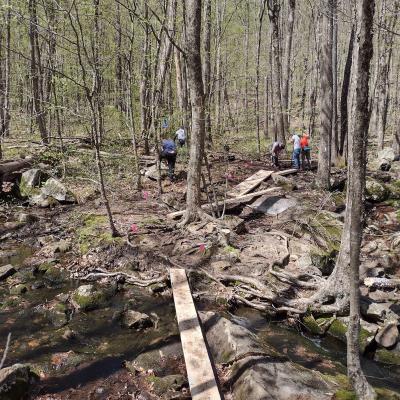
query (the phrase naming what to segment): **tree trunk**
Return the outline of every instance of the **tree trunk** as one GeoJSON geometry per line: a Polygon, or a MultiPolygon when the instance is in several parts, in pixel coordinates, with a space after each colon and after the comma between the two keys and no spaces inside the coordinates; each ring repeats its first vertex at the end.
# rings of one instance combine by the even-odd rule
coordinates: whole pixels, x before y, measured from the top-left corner
{"type": "Polygon", "coordinates": [[[188,0],[186,3],[186,27],[187,31],[186,44],[187,67],[188,73],[188,82],[190,93],[192,112],[192,132],[190,146],[190,155],[188,171],[187,192],[187,207],[184,224],[196,218],[200,207],[200,197],[201,167],[203,158],[205,137],[204,112],[204,93],[202,77],[202,69],[200,44],[201,26],[201,0],[188,0]]]}
{"type": "Polygon", "coordinates": [[[331,151],[331,162],[335,164],[338,154],[338,146],[339,148],[338,139],[338,84],[338,7],[337,0],[332,0],[332,13],[333,23],[332,46],[332,88],[333,92],[332,97],[332,118],[331,151]]]}
{"type": "Polygon", "coordinates": [[[296,0],[289,0],[289,11],[287,25],[287,30],[285,52],[285,67],[283,80],[282,99],[282,105],[284,112],[284,116],[285,134],[288,134],[290,129],[289,97],[291,76],[291,62],[293,35],[294,28],[295,14],[296,0]]]}
{"type": "Polygon", "coordinates": [[[273,57],[274,59],[273,78],[274,94],[274,113],[277,130],[277,137],[282,143],[286,144],[283,109],[282,102],[282,97],[281,86],[282,82],[281,71],[282,71],[280,37],[279,18],[281,5],[279,0],[268,0],[267,5],[268,5],[269,19],[270,19],[272,32],[271,33],[273,57]]]}
{"type": "Polygon", "coordinates": [[[269,91],[268,93],[269,87],[269,83],[268,78],[269,77],[265,76],[264,81],[264,136],[266,141],[268,141],[269,137],[269,117],[268,113],[269,101],[269,91]]]}
{"type": "MultiPolygon", "coordinates": [[[[144,152],[147,156],[150,152],[149,145],[149,137],[150,117],[151,119],[150,110],[149,100],[150,92],[150,65],[149,61],[150,55],[150,29],[147,23],[144,26],[144,30],[143,53],[141,67],[140,94],[140,106],[141,128],[141,134],[144,140],[144,152]]],[[[144,14],[143,16],[147,21],[148,17],[148,9],[147,0],[143,0],[144,14]]]]}
{"type": "Polygon", "coordinates": [[[323,48],[320,74],[321,72],[321,107],[320,120],[321,126],[318,159],[318,171],[316,179],[317,186],[322,189],[329,190],[330,185],[331,155],[332,116],[333,102],[332,67],[332,38],[333,30],[332,7],[332,0],[323,0],[321,5],[323,12],[323,33],[322,37],[323,43],[323,48]]]}
{"type": "Polygon", "coordinates": [[[213,143],[212,142],[211,125],[211,116],[210,112],[211,100],[211,10],[211,0],[204,0],[204,20],[203,43],[203,49],[204,53],[203,62],[203,79],[205,102],[205,133],[209,144],[213,143]]]}
{"type": "Polygon", "coordinates": [[[29,0],[30,27],[29,32],[31,59],[31,74],[32,86],[33,106],[33,110],[35,114],[35,118],[40,132],[41,138],[43,143],[48,143],[48,134],[46,126],[46,113],[43,107],[42,101],[43,99],[43,86],[41,69],[40,50],[38,35],[38,23],[36,9],[36,0],[29,0]]]}
{"type": "MultiPolygon", "coordinates": [[[[2,159],[2,141],[4,137],[9,136],[10,124],[10,91],[11,75],[10,71],[11,63],[11,7],[10,0],[7,0],[7,9],[5,17],[6,19],[6,25],[5,29],[6,33],[5,44],[5,51],[4,74],[4,88],[0,88],[4,90],[4,96],[2,96],[2,105],[0,133],[0,159],[2,159]]],[[[1,36],[0,38],[0,48],[1,46],[1,36]]],[[[1,62],[0,64],[0,70],[2,67],[1,62]]],[[[0,81],[1,79],[1,75],[0,73],[0,81]]]]}
{"type": "MultiPolygon", "coordinates": [[[[394,31],[396,26],[397,18],[400,6],[400,1],[396,0],[392,6],[393,8],[389,16],[383,19],[385,28],[382,34],[381,50],[379,56],[379,60],[377,74],[376,99],[375,115],[376,127],[378,138],[378,148],[383,150],[386,130],[387,111],[389,91],[389,80],[394,38],[394,31]]],[[[383,15],[385,15],[386,10],[383,10],[383,15]]]]}
{"type": "Polygon", "coordinates": [[[348,119],[348,101],[350,85],[351,74],[352,68],[353,52],[355,35],[355,27],[353,24],[352,28],[349,42],[346,62],[343,75],[343,76],[340,105],[340,135],[339,152],[340,156],[344,155],[345,142],[347,137],[349,124],[348,119]]]}
{"type": "Polygon", "coordinates": [[[256,44],[257,42],[256,59],[256,83],[255,87],[256,91],[256,100],[255,104],[256,114],[256,125],[257,141],[258,159],[261,155],[260,130],[260,102],[259,97],[260,75],[260,56],[261,48],[262,28],[265,11],[266,0],[260,0],[259,10],[258,15],[258,24],[257,37],[256,44]]]}
{"type": "Polygon", "coordinates": [[[361,369],[359,349],[360,317],[360,296],[359,283],[360,251],[363,229],[362,230],[363,198],[365,187],[366,161],[366,146],[370,116],[369,107],[369,94],[370,66],[373,50],[372,35],[375,0],[362,0],[360,4],[360,26],[358,36],[359,44],[358,48],[357,85],[355,103],[354,128],[350,139],[349,146],[348,188],[347,197],[346,219],[349,223],[350,239],[350,315],[347,336],[347,365],[349,378],[358,398],[368,400],[376,397],[372,388],[368,383],[361,369]]]}

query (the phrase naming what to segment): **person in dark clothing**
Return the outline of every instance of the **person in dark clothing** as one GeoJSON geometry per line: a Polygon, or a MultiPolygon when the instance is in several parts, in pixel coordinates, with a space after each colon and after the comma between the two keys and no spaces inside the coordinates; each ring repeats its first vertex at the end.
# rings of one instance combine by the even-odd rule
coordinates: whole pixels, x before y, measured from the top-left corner
{"type": "Polygon", "coordinates": [[[279,166],[279,155],[281,151],[285,149],[285,145],[281,142],[279,141],[277,141],[273,143],[271,154],[271,158],[273,166],[278,168],[279,166]]]}
{"type": "Polygon", "coordinates": [[[168,176],[172,182],[175,178],[174,171],[175,173],[175,168],[177,152],[177,149],[174,141],[170,139],[164,139],[163,141],[162,139],[162,144],[160,156],[160,160],[166,160],[168,165],[168,176]]]}

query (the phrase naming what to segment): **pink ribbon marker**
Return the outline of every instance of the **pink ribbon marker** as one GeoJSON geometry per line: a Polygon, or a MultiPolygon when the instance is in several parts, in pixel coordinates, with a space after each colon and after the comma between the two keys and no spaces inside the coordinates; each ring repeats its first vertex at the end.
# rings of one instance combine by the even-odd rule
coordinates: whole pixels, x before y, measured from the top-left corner
{"type": "Polygon", "coordinates": [[[204,243],[203,243],[199,245],[199,252],[204,253],[205,253],[206,249],[206,247],[204,243]]]}
{"type": "Polygon", "coordinates": [[[138,231],[139,230],[137,225],[136,224],[132,224],[130,228],[130,231],[133,233],[137,233],[138,231]]]}
{"type": "Polygon", "coordinates": [[[149,196],[149,192],[147,191],[143,191],[142,194],[144,200],[147,201],[147,200],[149,196]]]}

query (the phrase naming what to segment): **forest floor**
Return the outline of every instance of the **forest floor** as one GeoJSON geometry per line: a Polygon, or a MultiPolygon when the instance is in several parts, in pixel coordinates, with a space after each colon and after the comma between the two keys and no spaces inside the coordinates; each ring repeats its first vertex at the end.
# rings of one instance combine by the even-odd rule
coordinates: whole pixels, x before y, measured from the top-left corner
{"type": "MultiPolygon", "coordinates": [[[[318,339],[330,335],[345,341],[345,317],[328,316],[329,323],[283,315],[276,309],[284,300],[309,297],[331,272],[339,246],[345,206],[344,172],[338,168],[332,175],[337,190],[327,193],[314,189],[314,171],[301,171],[276,184],[271,178],[260,184],[256,191],[279,186],[277,192],[267,198],[262,211],[248,202],[227,207],[224,222],[205,220],[194,223],[182,230],[168,214],[184,208],[186,184],[185,150],[178,160],[176,182],[163,181],[163,195],[159,196],[156,182],[144,176],[142,191],[133,190],[130,157],[118,162],[112,158],[105,161],[113,167],[113,179],[108,179],[107,186],[114,220],[121,237],[111,238],[106,214],[94,179],[84,175],[93,155],[85,153],[86,162],[72,152],[60,161],[58,152],[49,151],[40,157],[41,165],[51,165],[51,175],[57,176],[65,167],[71,172],[63,182],[77,197],[78,204],[54,204],[49,208],[42,208],[19,201],[3,202],[0,233],[0,265],[14,264],[18,272],[0,284],[1,321],[0,336],[5,337],[10,330],[13,335],[8,362],[30,362],[41,379],[31,399],[151,399],[160,398],[152,369],[121,369],[124,360],[131,360],[158,343],[167,341],[177,333],[167,273],[171,265],[188,269],[194,295],[201,309],[234,313],[245,305],[261,310],[265,320],[275,320],[318,339]],[[74,298],[78,286],[94,282],[101,288],[113,288],[113,296],[103,308],[85,310],[74,298]],[[131,307],[132,300],[137,309],[150,315],[156,331],[131,333],[110,323],[131,307]],[[240,281],[241,277],[262,281],[276,304],[257,299],[251,281],[240,281]],[[149,287],[138,289],[128,283],[135,280],[149,287]]],[[[364,278],[400,279],[400,219],[397,195],[392,194],[400,177],[380,174],[377,183],[387,189],[391,180],[392,195],[372,193],[368,202],[365,235],[362,251],[361,288],[364,300],[363,327],[367,343],[363,343],[364,355],[383,367],[374,383],[400,392],[394,383],[400,375],[400,345],[380,346],[374,339],[377,332],[400,318],[398,284],[384,289],[365,284],[364,278]]],[[[237,152],[229,154],[209,153],[212,184],[208,186],[208,195],[212,197],[212,188],[221,199],[236,185],[261,169],[273,171],[269,160],[257,161],[237,152]]],[[[334,362],[294,345],[295,350],[305,353],[303,363],[319,364],[319,369],[329,368],[334,362]]],[[[177,357],[174,369],[168,364],[171,373],[186,375],[182,359],[177,357]]],[[[180,386],[173,398],[188,398],[186,385],[180,386]]],[[[217,365],[222,383],[227,371],[217,365]]],[[[228,399],[232,388],[223,386],[228,399]]],[[[281,169],[290,169],[290,162],[284,162],[281,169]]],[[[203,193],[203,201],[208,202],[207,194],[203,193]]]]}

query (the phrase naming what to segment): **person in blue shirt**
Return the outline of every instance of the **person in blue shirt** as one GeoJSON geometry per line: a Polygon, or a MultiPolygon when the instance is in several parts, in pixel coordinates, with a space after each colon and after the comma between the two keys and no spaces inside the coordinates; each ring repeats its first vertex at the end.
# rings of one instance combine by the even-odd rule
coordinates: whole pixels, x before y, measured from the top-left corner
{"type": "Polygon", "coordinates": [[[166,160],[168,165],[168,176],[172,182],[175,178],[175,173],[174,175],[177,154],[177,150],[175,142],[171,139],[166,138],[162,140],[160,158],[160,160],[166,160]]]}

